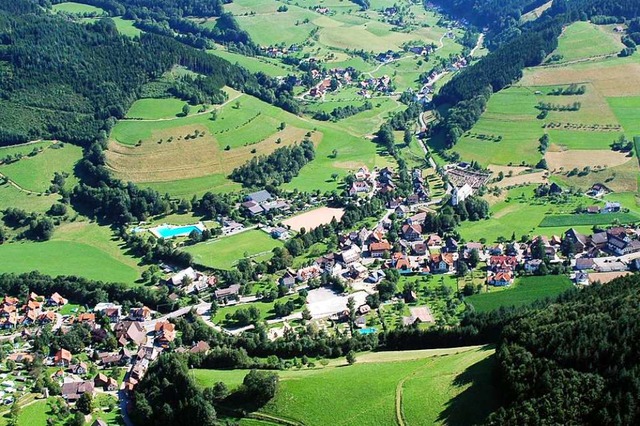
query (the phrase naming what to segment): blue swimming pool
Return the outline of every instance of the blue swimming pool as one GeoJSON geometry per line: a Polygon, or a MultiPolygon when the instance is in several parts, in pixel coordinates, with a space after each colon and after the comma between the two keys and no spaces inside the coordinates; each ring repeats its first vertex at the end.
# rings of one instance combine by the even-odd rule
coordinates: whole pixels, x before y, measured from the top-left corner
{"type": "Polygon", "coordinates": [[[359,330],[359,333],[364,335],[371,334],[375,333],[377,330],[376,328],[365,328],[359,330]]]}
{"type": "Polygon", "coordinates": [[[194,225],[189,225],[187,226],[161,226],[154,229],[155,233],[162,238],[166,239],[181,236],[188,236],[191,232],[196,231],[199,233],[202,233],[202,231],[198,226],[194,225]]]}

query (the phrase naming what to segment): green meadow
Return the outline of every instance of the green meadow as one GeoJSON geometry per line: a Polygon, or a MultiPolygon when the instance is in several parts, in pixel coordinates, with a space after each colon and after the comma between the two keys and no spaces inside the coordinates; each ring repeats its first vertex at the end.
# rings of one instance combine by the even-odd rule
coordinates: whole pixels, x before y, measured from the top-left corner
{"type": "Polygon", "coordinates": [[[62,2],[52,6],[52,9],[57,12],[61,12],[80,15],[87,14],[95,14],[102,15],[106,12],[101,8],[85,4],[78,3],[72,2],[62,2]]]}
{"type": "Polygon", "coordinates": [[[222,58],[232,63],[236,63],[241,66],[254,73],[261,72],[273,77],[283,76],[294,72],[291,67],[280,64],[275,60],[263,57],[250,57],[235,53],[223,50],[221,46],[214,50],[208,50],[208,53],[222,58]]]}
{"type": "Polygon", "coordinates": [[[140,277],[142,270],[135,258],[125,254],[122,244],[116,242],[111,229],[87,222],[75,222],[62,225],[56,229],[51,240],[44,242],[13,242],[0,245],[0,270],[4,272],[22,273],[37,270],[42,273],[54,276],[61,275],[75,275],[98,280],[118,282],[132,284],[140,277]]]}
{"type": "Polygon", "coordinates": [[[628,224],[629,223],[634,223],[640,220],[640,217],[635,214],[627,213],[611,213],[609,214],[590,214],[568,215],[558,215],[545,217],[540,224],[540,227],[565,227],[576,226],[599,225],[610,225],[616,223],[628,224]]]}
{"type": "Polygon", "coordinates": [[[119,32],[124,35],[131,37],[136,37],[141,35],[142,31],[134,26],[134,22],[130,20],[126,20],[119,17],[112,17],[111,19],[113,20],[119,32]]]}
{"type": "Polygon", "coordinates": [[[533,276],[517,278],[514,284],[509,288],[504,289],[489,287],[489,292],[479,294],[471,296],[465,299],[468,302],[479,312],[486,312],[498,309],[502,307],[527,305],[537,300],[548,298],[553,298],[573,287],[571,282],[566,276],[547,275],[549,276],[533,276]]]}
{"type": "Polygon", "coordinates": [[[276,247],[282,246],[282,242],[273,238],[268,234],[259,230],[250,230],[238,234],[209,241],[186,247],[184,250],[193,255],[195,263],[218,269],[232,269],[239,259],[249,257],[258,261],[266,260],[271,257],[271,250],[276,247]]]}
{"type": "Polygon", "coordinates": [[[82,158],[82,149],[77,146],[69,144],[55,144],[49,146],[41,152],[33,156],[26,156],[16,162],[5,165],[0,165],[0,172],[9,178],[22,188],[36,192],[45,192],[50,186],[55,172],[63,172],[68,173],[67,186],[69,189],[77,180],[74,175],[74,165],[82,158]]]}
{"type": "Polygon", "coordinates": [[[132,105],[128,112],[127,110],[126,118],[131,119],[160,119],[181,117],[182,113],[182,109],[186,102],[176,98],[145,98],[135,101],[132,105]]]}
{"type": "MultiPolygon", "coordinates": [[[[496,407],[497,391],[491,381],[491,370],[494,362],[491,356],[495,351],[487,348],[455,348],[447,350],[360,354],[355,365],[347,366],[343,360],[332,362],[325,368],[279,371],[280,385],[275,398],[258,411],[275,418],[310,425],[346,425],[415,424],[422,425],[445,424],[470,425],[480,422],[496,407]],[[479,397],[480,403],[469,403],[479,397]]],[[[231,388],[237,387],[248,370],[217,371],[213,370],[192,370],[197,382],[202,386],[211,386],[218,381],[223,381],[231,388]]]]}
{"type": "Polygon", "coordinates": [[[552,54],[562,55],[562,60],[559,62],[565,62],[592,57],[618,53],[623,47],[622,43],[614,39],[612,35],[606,33],[603,27],[594,25],[588,22],[582,22],[580,21],[567,26],[558,41],[558,47],[552,54]]]}

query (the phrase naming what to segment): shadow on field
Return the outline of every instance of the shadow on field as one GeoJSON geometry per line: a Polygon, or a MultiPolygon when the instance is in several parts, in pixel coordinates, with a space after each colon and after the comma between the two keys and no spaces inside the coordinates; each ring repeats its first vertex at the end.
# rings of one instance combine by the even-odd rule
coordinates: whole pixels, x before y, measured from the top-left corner
{"type": "Polygon", "coordinates": [[[487,416],[500,407],[500,396],[495,375],[497,366],[494,354],[468,368],[454,379],[454,386],[462,387],[470,386],[446,404],[446,408],[437,419],[447,425],[471,425],[483,423],[487,416]]]}

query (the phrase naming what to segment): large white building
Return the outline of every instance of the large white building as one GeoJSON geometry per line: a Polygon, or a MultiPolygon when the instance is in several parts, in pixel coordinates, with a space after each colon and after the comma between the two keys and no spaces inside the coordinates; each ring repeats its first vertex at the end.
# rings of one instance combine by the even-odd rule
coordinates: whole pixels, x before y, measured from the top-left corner
{"type": "Polygon", "coordinates": [[[452,197],[451,201],[453,206],[457,205],[473,194],[473,190],[471,186],[465,183],[462,187],[454,187],[452,193],[452,197]]]}

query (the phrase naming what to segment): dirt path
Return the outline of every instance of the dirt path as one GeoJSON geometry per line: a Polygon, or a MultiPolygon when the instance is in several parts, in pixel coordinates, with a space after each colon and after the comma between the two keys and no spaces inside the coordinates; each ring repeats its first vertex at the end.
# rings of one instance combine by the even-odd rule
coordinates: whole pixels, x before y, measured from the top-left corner
{"type": "MultiPolygon", "coordinates": [[[[215,110],[219,109],[225,106],[231,102],[235,100],[245,93],[238,92],[233,94],[233,96],[223,103],[212,106],[211,108],[207,110],[202,112],[198,112],[190,115],[187,117],[191,117],[198,116],[208,114],[215,110]]],[[[177,117],[154,119],[149,119],[127,118],[126,117],[120,120],[123,121],[146,122],[159,122],[177,120],[186,117],[177,117]]]]}
{"type": "Polygon", "coordinates": [[[298,421],[286,419],[271,415],[258,412],[254,412],[247,417],[262,421],[269,422],[287,426],[303,426],[304,424],[298,421]]]}

